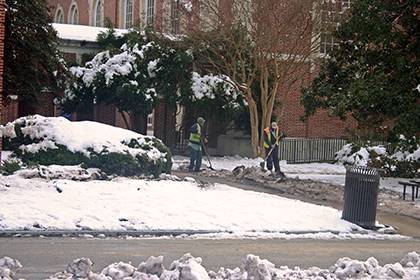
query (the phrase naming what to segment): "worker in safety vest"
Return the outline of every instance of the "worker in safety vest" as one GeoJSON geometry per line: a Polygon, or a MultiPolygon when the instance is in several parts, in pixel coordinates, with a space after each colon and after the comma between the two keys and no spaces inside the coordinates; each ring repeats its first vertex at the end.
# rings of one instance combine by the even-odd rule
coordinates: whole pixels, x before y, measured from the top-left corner
{"type": "Polygon", "coordinates": [[[284,134],[279,132],[278,126],[276,122],[272,122],[270,126],[264,129],[264,146],[267,159],[267,169],[271,172],[274,164],[275,171],[277,175],[284,176],[284,173],[280,171],[279,160],[278,156],[279,148],[279,142],[282,137],[284,137],[284,134]]]}
{"type": "Polygon", "coordinates": [[[202,145],[207,143],[207,138],[202,139],[202,133],[205,121],[205,119],[201,117],[198,117],[197,122],[197,123],[193,125],[190,129],[190,134],[188,146],[190,149],[190,160],[189,171],[191,172],[195,171],[196,172],[200,171],[202,160],[202,149],[203,149],[202,145]]]}

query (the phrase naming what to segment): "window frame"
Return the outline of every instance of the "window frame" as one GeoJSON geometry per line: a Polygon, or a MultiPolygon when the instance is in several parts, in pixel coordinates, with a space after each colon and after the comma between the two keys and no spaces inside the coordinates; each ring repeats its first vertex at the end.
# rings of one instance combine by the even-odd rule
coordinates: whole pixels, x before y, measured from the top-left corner
{"type": "Polygon", "coordinates": [[[104,22],[103,5],[103,0],[96,0],[93,7],[93,23],[92,21],[93,26],[98,27],[103,27],[104,22]]]}
{"type": "Polygon", "coordinates": [[[55,14],[54,21],[56,23],[63,24],[65,23],[64,12],[63,8],[62,7],[58,7],[55,14]]]}
{"type": "Polygon", "coordinates": [[[329,9],[321,9],[321,17],[322,21],[321,23],[326,28],[320,32],[319,37],[319,53],[323,56],[327,56],[339,45],[338,39],[334,37],[334,31],[340,24],[342,22],[344,13],[349,9],[351,4],[351,0],[340,0],[336,2],[336,5],[339,5],[339,9],[334,9],[334,6],[329,6],[329,9]]]}
{"type": "Polygon", "coordinates": [[[152,26],[154,25],[155,15],[155,0],[145,0],[145,22],[146,26],[152,26]]]}
{"type": "Polygon", "coordinates": [[[68,23],[70,24],[74,24],[75,25],[79,24],[79,17],[77,4],[75,2],[71,4],[69,11],[68,23]]]}
{"type": "Polygon", "coordinates": [[[124,10],[123,17],[123,28],[124,28],[128,29],[133,27],[134,11],[134,1],[132,0],[124,0],[123,5],[123,12],[124,10]],[[130,15],[130,19],[128,19],[128,15],[130,15]],[[130,7],[130,11],[129,12],[128,7],[130,7]],[[127,4],[131,3],[130,4],[130,5],[127,4]]]}

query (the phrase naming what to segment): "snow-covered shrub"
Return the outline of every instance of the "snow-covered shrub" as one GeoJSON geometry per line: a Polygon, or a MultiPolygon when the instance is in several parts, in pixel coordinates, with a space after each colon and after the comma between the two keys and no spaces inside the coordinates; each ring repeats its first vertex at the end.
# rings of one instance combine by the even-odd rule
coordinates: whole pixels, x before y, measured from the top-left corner
{"type": "Polygon", "coordinates": [[[132,176],[144,174],[158,176],[162,173],[170,172],[172,162],[170,150],[159,140],[153,137],[144,136],[131,131],[99,123],[87,121],[79,122],[71,122],[64,118],[49,118],[36,115],[18,119],[4,126],[0,126],[3,137],[4,145],[6,149],[13,151],[14,155],[29,165],[76,165],[81,164],[85,167],[100,168],[104,173],[126,176],[132,176]]]}
{"type": "Polygon", "coordinates": [[[405,137],[401,136],[400,141],[389,147],[388,150],[382,146],[368,146],[370,145],[360,146],[353,143],[347,144],[339,151],[335,154],[335,160],[340,163],[347,165],[368,166],[379,169],[383,176],[409,178],[420,177],[420,146],[415,138],[406,139],[405,137]]]}
{"type": "Polygon", "coordinates": [[[376,146],[368,147],[370,146],[363,147],[353,143],[344,145],[342,149],[335,154],[335,159],[336,161],[345,165],[349,165],[366,166],[370,163],[372,159],[376,159],[381,156],[387,154],[385,147],[381,146],[376,146]]]}
{"type": "Polygon", "coordinates": [[[22,168],[22,163],[20,160],[16,159],[9,159],[5,161],[0,166],[0,174],[6,175],[10,175],[19,170],[22,168]]]}

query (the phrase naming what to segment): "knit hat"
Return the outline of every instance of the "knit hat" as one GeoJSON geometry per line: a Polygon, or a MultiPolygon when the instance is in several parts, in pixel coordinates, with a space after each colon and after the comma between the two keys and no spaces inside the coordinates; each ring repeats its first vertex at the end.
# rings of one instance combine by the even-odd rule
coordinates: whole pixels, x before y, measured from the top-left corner
{"type": "Polygon", "coordinates": [[[205,121],[205,119],[201,117],[198,117],[197,119],[197,123],[201,125],[202,127],[204,125],[205,121]]]}
{"type": "Polygon", "coordinates": [[[277,128],[278,126],[276,122],[272,122],[271,125],[272,128],[277,128]]]}

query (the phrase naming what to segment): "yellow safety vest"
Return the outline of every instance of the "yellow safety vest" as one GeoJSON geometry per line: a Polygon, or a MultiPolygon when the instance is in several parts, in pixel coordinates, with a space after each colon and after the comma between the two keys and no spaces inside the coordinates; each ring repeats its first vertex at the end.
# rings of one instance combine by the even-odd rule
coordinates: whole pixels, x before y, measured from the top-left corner
{"type": "Polygon", "coordinates": [[[189,142],[196,144],[201,144],[201,127],[197,122],[197,132],[195,133],[190,133],[189,142]]]}
{"type": "MultiPolygon", "coordinates": [[[[270,128],[268,127],[264,129],[265,134],[266,133],[268,141],[268,143],[265,141],[265,137],[264,140],[264,148],[269,148],[271,143],[271,135],[270,128]]],[[[278,145],[279,143],[279,130],[277,127],[275,134],[276,140],[275,144],[278,145]]]]}

